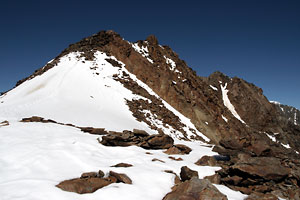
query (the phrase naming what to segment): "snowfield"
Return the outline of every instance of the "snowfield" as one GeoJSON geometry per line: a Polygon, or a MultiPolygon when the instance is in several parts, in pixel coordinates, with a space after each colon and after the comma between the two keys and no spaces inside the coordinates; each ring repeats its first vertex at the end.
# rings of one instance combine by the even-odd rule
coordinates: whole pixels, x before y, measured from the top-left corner
{"type": "MultiPolygon", "coordinates": [[[[194,164],[198,159],[205,155],[216,155],[216,153],[211,151],[211,148],[199,142],[186,142],[175,140],[175,144],[184,144],[192,148],[192,152],[188,155],[179,155],[174,157],[181,157],[184,161],[176,161],[169,159],[167,154],[163,153],[163,150],[145,150],[136,146],[124,147],[109,147],[99,144],[97,140],[98,136],[88,134],[82,132],[78,129],[57,124],[27,123],[16,122],[8,126],[0,128],[1,139],[0,142],[0,188],[1,200],[23,199],[30,200],[47,200],[51,199],[64,200],[106,199],[107,200],[122,199],[130,200],[135,199],[156,200],[160,200],[170,191],[174,183],[174,174],[165,173],[164,170],[172,170],[179,175],[181,166],[186,166],[199,172],[199,178],[215,174],[213,173],[221,168],[217,167],[198,166],[194,164]],[[127,174],[133,181],[132,185],[119,183],[110,185],[98,190],[94,193],[82,195],[64,191],[54,186],[64,180],[80,177],[81,173],[99,170],[107,173],[111,170],[121,173],[127,174]],[[126,168],[115,168],[111,166],[122,162],[132,164],[134,167],[126,168]],[[166,162],[152,161],[153,157],[166,162]],[[145,154],[149,152],[152,154],[145,154]]],[[[242,199],[246,196],[238,192],[233,191],[224,186],[216,185],[219,189],[227,195],[229,199],[235,200],[242,199]]]]}
{"type": "MultiPolygon", "coordinates": [[[[121,199],[126,200],[138,199],[149,200],[160,200],[169,192],[174,184],[175,175],[164,172],[164,170],[171,170],[179,175],[181,166],[186,166],[199,172],[199,179],[214,174],[219,167],[198,166],[193,164],[204,155],[216,155],[211,146],[204,143],[195,141],[191,142],[178,140],[181,133],[169,127],[165,127],[153,118],[153,123],[160,125],[164,132],[174,138],[176,144],[183,144],[189,146],[193,151],[188,155],[174,155],[175,159],[181,157],[184,161],[176,161],[171,159],[161,150],[146,150],[136,146],[124,147],[110,147],[104,146],[97,141],[100,136],[91,135],[69,126],[48,123],[27,123],[19,122],[22,118],[34,116],[38,116],[64,123],[69,123],[79,126],[90,126],[115,131],[142,129],[153,135],[157,132],[149,128],[146,123],[136,121],[126,104],[126,100],[145,98],[134,94],[112,78],[115,74],[119,75],[123,72],[129,73],[130,77],[151,94],[157,96],[152,90],[127,71],[123,66],[119,68],[113,66],[104,59],[116,59],[100,52],[95,53],[95,61],[84,61],[78,52],[69,54],[61,58],[59,64],[42,75],[25,82],[5,95],[0,97],[0,121],[9,120],[9,126],[0,126],[0,200],[41,200],[45,199],[66,200],[104,199],[109,200],[121,199]],[[107,173],[111,170],[128,175],[134,181],[132,185],[117,183],[109,185],[90,194],[78,194],[64,191],[54,186],[64,180],[80,177],[81,173],[100,170],[107,173]],[[119,168],[109,167],[122,162],[132,164],[131,168],[119,168]],[[165,162],[153,161],[154,157],[165,162]]],[[[184,129],[188,136],[192,135],[190,129],[196,129],[190,120],[163,101],[165,106],[180,118],[181,122],[187,125],[184,129]]],[[[214,185],[231,200],[241,200],[248,196],[220,185],[214,185]]],[[[195,131],[198,135],[209,141],[201,132],[195,131]]]]}

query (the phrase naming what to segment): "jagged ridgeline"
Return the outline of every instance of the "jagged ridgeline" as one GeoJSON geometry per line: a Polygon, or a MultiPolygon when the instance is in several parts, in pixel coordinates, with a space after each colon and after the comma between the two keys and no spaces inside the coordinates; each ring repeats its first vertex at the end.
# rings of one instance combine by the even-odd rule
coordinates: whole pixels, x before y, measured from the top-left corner
{"type": "MultiPolygon", "coordinates": [[[[223,195],[211,183],[222,184],[231,189],[249,195],[247,199],[277,199],[277,197],[288,199],[300,199],[300,162],[299,158],[300,142],[299,111],[272,104],[264,95],[262,89],[237,77],[231,78],[220,72],[216,72],[207,77],[198,76],[170,47],[160,44],[155,36],[151,35],[145,40],[130,43],[113,31],[102,31],[69,46],[54,59],[28,77],[18,82],[15,88],[1,95],[0,112],[5,113],[0,117],[11,128],[9,119],[19,120],[34,116],[39,117],[24,121],[56,126],[68,126],[86,132],[101,132],[98,140],[105,149],[114,146],[132,146],[149,150],[166,149],[166,154],[183,155],[189,148],[189,153],[183,158],[174,157],[170,158],[176,165],[154,157],[151,162],[159,162],[163,166],[175,169],[167,172],[176,178],[177,182],[171,193],[164,191],[165,199],[180,199],[182,194],[186,194],[186,188],[190,188],[194,195],[201,195],[197,192],[205,188],[211,192],[204,197],[211,198],[215,194],[220,199],[230,198],[223,195]],[[188,167],[218,166],[222,168],[206,178],[198,176],[198,172],[185,167],[179,163],[189,159],[194,159],[193,155],[198,149],[201,156],[190,163],[196,163],[188,167]],[[211,150],[210,155],[203,155],[202,144],[211,150]]],[[[67,180],[61,188],[79,193],[89,193],[85,186],[94,183],[93,188],[109,187],[115,183],[125,183],[134,187],[135,181],[121,171],[117,173],[107,169],[109,176],[105,177],[96,172],[71,180],[67,180]],[[81,188],[80,192],[76,191],[74,184],[81,188]]],[[[156,155],[152,151],[145,155],[156,155]]]]}

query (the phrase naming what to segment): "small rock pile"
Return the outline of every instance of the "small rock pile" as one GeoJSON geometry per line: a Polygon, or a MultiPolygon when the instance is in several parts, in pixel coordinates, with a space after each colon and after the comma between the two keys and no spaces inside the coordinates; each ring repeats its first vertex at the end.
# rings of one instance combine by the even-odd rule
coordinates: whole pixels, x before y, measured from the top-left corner
{"type": "Polygon", "coordinates": [[[102,139],[100,143],[106,146],[128,146],[135,145],[141,147],[145,149],[167,149],[173,146],[174,141],[170,136],[163,134],[154,135],[150,135],[146,132],[141,130],[133,129],[135,130],[131,131],[126,130],[122,132],[109,132],[109,134],[102,137],[102,139]]]}
{"type": "MultiPolygon", "coordinates": [[[[91,193],[95,192],[95,191],[113,183],[117,183],[132,184],[132,180],[125,174],[112,171],[109,172],[107,177],[105,177],[105,175],[103,171],[99,170],[99,172],[91,172],[83,173],[80,178],[77,178],[63,181],[57,185],[55,186],[65,191],[74,192],[80,194],[91,193]]],[[[121,166],[125,163],[121,163],[116,165],[121,166]]],[[[125,165],[129,167],[130,164],[125,165]]]]}

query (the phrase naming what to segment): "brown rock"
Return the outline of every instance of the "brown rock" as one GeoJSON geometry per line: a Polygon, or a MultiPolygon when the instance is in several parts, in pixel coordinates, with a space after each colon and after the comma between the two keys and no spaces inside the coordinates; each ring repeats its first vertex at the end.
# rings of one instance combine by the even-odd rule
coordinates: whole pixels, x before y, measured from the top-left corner
{"type": "Polygon", "coordinates": [[[247,148],[256,155],[259,156],[266,154],[270,151],[270,147],[266,141],[260,140],[259,141],[255,141],[250,144],[252,145],[247,148]]]}
{"type": "Polygon", "coordinates": [[[41,122],[45,119],[44,118],[35,116],[33,116],[29,118],[24,118],[20,121],[23,122],[41,122]]]}
{"type": "Polygon", "coordinates": [[[118,181],[118,179],[116,177],[112,176],[108,176],[107,179],[108,180],[113,183],[117,183],[118,181]]]}
{"type": "Polygon", "coordinates": [[[55,186],[61,189],[66,191],[73,192],[81,194],[88,193],[92,193],[99,189],[108,185],[112,183],[108,180],[101,178],[88,178],[84,179],[77,179],[67,180],[62,182],[55,186]]]}
{"type": "Polygon", "coordinates": [[[180,144],[176,145],[174,145],[167,150],[163,152],[169,155],[179,154],[183,155],[184,154],[189,154],[192,150],[188,147],[184,145],[180,144]]]}
{"type": "Polygon", "coordinates": [[[147,131],[137,129],[133,129],[134,136],[135,135],[145,137],[150,135],[146,132],[147,131]]]}
{"type": "Polygon", "coordinates": [[[2,121],[4,122],[0,122],[0,127],[4,126],[8,126],[9,124],[9,122],[7,121],[2,121]]]}
{"type": "Polygon", "coordinates": [[[248,159],[241,159],[231,168],[236,169],[245,172],[252,175],[256,175],[261,177],[267,180],[280,180],[287,176],[288,176],[290,170],[283,166],[282,165],[279,159],[272,157],[248,157],[250,158],[244,157],[248,159]]]}
{"type": "Polygon", "coordinates": [[[83,173],[80,178],[94,178],[98,177],[98,173],[96,172],[86,172],[88,173],[83,173]]]}
{"type": "Polygon", "coordinates": [[[217,164],[217,162],[214,157],[205,155],[206,156],[201,157],[195,164],[197,165],[204,166],[216,166],[217,164]]]}
{"type": "Polygon", "coordinates": [[[104,135],[108,134],[107,130],[106,132],[104,128],[100,128],[86,127],[80,127],[81,131],[86,132],[91,134],[100,135],[104,135]]]}
{"type": "Polygon", "coordinates": [[[227,198],[224,194],[220,193],[216,187],[214,186],[207,180],[202,179],[202,180],[195,177],[192,178],[192,179],[181,184],[177,187],[171,192],[166,195],[163,199],[164,200],[227,200],[227,198]]]}
{"type": "Polygon", "coordinates": [[[132,184],[132,181],[126,174],[118,173],[111,171],[110,170],[109,175],[116,178],[117,180],[117,182],[121,182],[127,184],[132,184]]]}
{"type": "Polygon", "coordinates": [[[206,179],[210,181],[211,183],[216,184],[220,184],[221,182],[221,176],[219,174],[215,174],[211,176],[207,176],[203,178],[206,179]]]}
{"type": "MultiPolygon", "coordinates": [[[[147,139],[147,143],[150,147],[150,149],[167,149],[171,147],[173,145],[174,141],[170,136],[163,134],[165,135],[153,135],[148,141],[147,139]]],[[[145,146],[144,146],[141,147],[146,147],[147,150],[149,148],[145,146]]]]}
{"type": "Polygon", "coordinates": [[[190,169],[186,166],[182,166],[184,167],[181,167],[180,177],[183,182],[187,180],[189,180],[193,177],[197,177],[198,179],[198,172],[190,169]]]}
{"type": "Polygon", "coordinates": [[[98,173],[98,175],[96,175],[100,178],[103,178],[105,175],[103,171],[99,170],[98,173]]]}
{"type": "Polygon", "coordinates": [[[180,158],[176,158],[174,157],[170,156],[167,158],[171,158],[169,159],[177,161],[182,161],[183,159],[179,157],[180,158]]]}
{"type": "Polygon", "coordinates": [[[164,163],[166,162],[159,159],[155,158],[152,159],[153,162],[158,161],[164,163]]]}
{"type": "Polygon", "coordinates": [[[121,163],[117,164],[110,167],[123,167],[127,168],[128,167],[132,167],[133,165],[125,163],[121,163]]]}
{"type": "Polygon", "coordinates": [[[223,183],[224,182],[227,183],[231,185],[238,185],[243,179],[242,177],[236,176],[232,176],[232,177],[230,176],[228,177],[226,177],[221,179],[223,183]]]}
{"type": "Polygon", "coordinates": [[[248,200],[278,200],[278,198],[274,195],[269,193],[267,194],[260,193],[254,192],[256,193],[252,193],[245,199],[248,200]]]}

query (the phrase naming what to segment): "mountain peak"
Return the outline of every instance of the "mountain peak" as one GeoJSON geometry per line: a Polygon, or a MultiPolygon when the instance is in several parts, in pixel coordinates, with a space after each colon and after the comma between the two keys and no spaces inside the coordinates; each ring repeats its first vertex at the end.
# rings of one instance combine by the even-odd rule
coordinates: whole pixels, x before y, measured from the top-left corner
{"type": "Polygon", "coordinates": [[[158,45],[158,41],[155,35],[150,35],[146,38],[146,42],[147,40],[150,44],[154,45],[158,45]]]}

